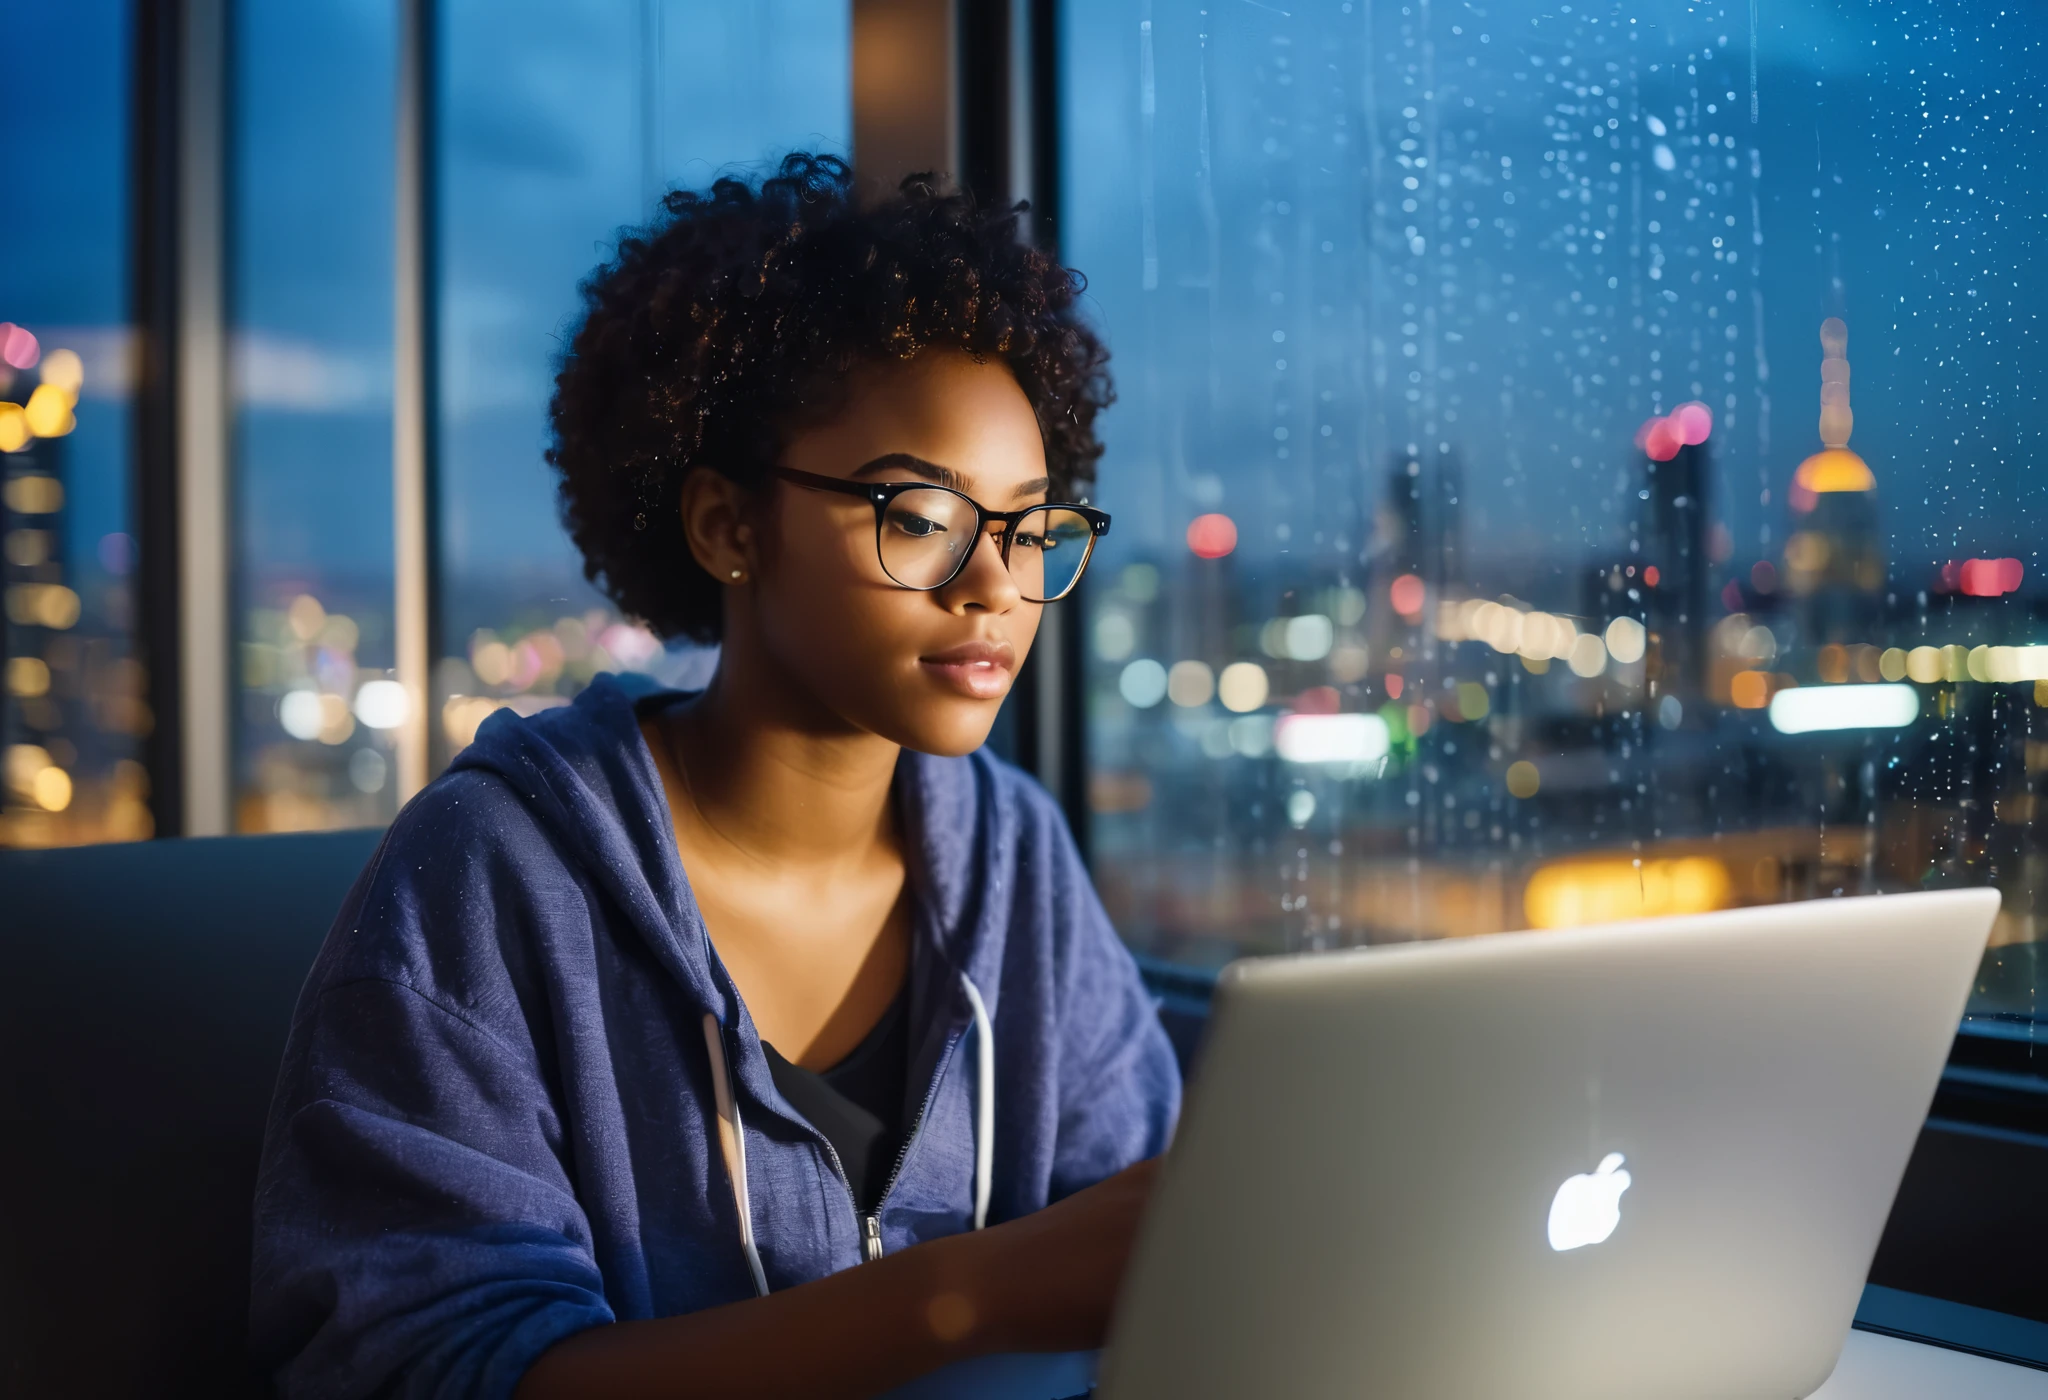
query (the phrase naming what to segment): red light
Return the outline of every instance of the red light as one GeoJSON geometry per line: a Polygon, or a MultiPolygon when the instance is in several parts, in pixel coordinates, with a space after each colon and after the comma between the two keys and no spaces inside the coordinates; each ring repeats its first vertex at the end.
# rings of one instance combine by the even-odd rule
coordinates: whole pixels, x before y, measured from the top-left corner
{"type": "Polygon", "coordinates": [[[1237,527],[1227,515],[1212,513],[1199,516],[1190,523],[1186,536],[1188,547],[1197,556],[1206,559],[1214,559],[1226,556],[1234,550],[1237,542],[1237,527]]]}
{"type": "Polygon", "coordinates": [[[1769,560],[1759,560],[1751,567],[1750,576],[1752,585],[1759,594],[1768,594],[1774,592],[1777,585],[1777,572],[1774,565],[1769,560]]]}
{"type": "Polygon", "coordinates": [[[1967,596],[1994,597],[2016,591],[2024,576],[2023,564],[2016,558],[1972,559],[1964,561],[1959,569],[1953,564],[1943,567],[1942,576],[1945,584],[1958,587],[1967,596]]]}
{"type": "Polygon", "coordinates": [[[1659,418],[1650,425],[1644,435],[1644,451],[1654,461],[1662,462],[1672,460],[1684,444],[1683,430],[1670,418],[1659,418]]]}
{"type": "Polygon", "coordinates": [[[1687,445],[1697,445],[1705,442],[1711,434],[1713,423],[1712,411],[1703,403],[1695,401],[1681,405],[1669,417],[1679,429],[1683,442],[1687,445]]]}
{"type": "Polygon", "coordinates": [[[1683,446],[1703,444],[1712,433],[1713,413],[1704,403],[1693,401],[1679,406],[1668,415],[1645,420],[1635,435],[1635,445],[1653,460],[1659,462],[1672,460],[1683,446]]]}
{"type": "Polygon", "coordinates": [[[1655,565],[1645,566],[1643,573],[1643,580],[1647,586],[1656,587],[1661,576],[1660,571],[1655,565]]]}
{"type": "Polygon", "coordinates": [[[1728,612],[1735,613],[1743,610],[1744,602],[1741,588],[1738,582],[1731,580],[1724,587],[1720,596],[1724,606],[1728,612]]]}
{"type": "Polygon", "coordinates": [[[1390,698],[1398,700],[1403,693],[1404,685],[1404,678],[1399,673],[1389,673],[1385,678],[1386,689],[1390,698]]]}
{"type": "Polygon", "coordinates": [[[1390,602],[1397,613],[1405,617],[1411,617],[1421,613],[1425,600],[1425,587],[1422,580],[1414,574],[1403,574],[1393,580],[1389,589],[1390,602]]]}
{"type": "Polygon", "coordinates": [[[0,359],[15,369],[24,370],[34,367],[40,358],[40,348],[36,337],[25,328],[10,322],[0,322],[0,359]]]}
{"type": "Polygon", "coordinates": [[[1334,714],[1339,711],[1341,700],[1339,693],[1333,686],[1318,686],[1306,690],[1297,696],[1292,707],[1297,713],[1310,714],[1334,714]]]}

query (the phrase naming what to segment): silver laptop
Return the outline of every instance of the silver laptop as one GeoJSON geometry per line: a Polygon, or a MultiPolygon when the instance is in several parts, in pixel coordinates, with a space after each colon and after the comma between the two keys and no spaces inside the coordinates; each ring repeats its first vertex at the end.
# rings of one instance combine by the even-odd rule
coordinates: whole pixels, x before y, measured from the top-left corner
{"type": "Polygon", "coordinates": [[[1128,1274],[1101,1375],[1105,1400],[1269,1396],[1393,1400],[1608,1400],[1807,1396],[1828,1378],[1845,1340],[1877,1242],[1952,1041],[2000,900],[1993,890],[1973,890],[1823,901],[1608,926],[1241,962],[1226,970],[1188,1106],[1128,1274]]]}

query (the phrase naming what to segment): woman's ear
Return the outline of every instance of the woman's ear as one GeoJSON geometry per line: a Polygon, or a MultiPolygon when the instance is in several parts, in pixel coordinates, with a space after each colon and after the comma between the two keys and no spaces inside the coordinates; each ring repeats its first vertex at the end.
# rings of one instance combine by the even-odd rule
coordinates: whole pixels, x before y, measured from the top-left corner
{"type": "Polygon", "coordinates": [[[745,489],[716,470],[700,467],[688,474],[679,492],[682,528],[693,557],[718,583],[742,583],[754,575],[757,556],[755,533],[745,489]]]}

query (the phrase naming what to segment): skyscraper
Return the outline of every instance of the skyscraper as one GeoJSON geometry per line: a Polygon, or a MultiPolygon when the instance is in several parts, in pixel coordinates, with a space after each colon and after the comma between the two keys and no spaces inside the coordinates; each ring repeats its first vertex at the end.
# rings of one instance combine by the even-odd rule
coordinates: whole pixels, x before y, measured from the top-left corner
{"type": "Polygon", "coordinates": [[[1865,460],[1847,446],[1853,428],[1846,323],[1832,317],[1823,322],[1819,335],[1824,349],[1819,427],[1823,448],[1800,463],[1788,494],[1793,526],[1784,546],[1785,581],[1806,641],[1811,645],[1859,641],[1876,619],[1885,573],[1875,476],[1865,460]]]}

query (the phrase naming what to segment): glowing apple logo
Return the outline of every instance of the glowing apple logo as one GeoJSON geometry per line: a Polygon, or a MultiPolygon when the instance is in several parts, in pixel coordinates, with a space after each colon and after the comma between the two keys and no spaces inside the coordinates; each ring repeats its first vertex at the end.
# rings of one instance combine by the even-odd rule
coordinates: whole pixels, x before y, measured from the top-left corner
{"type": "Polygon", "coordinates": [[[1631,1174],[1621,1168],[1625,1157],[1619,1152],[1607,1154],[1592,1174],[1575,1174],[1559,1185],[1548,1216],[1548,1239],[1553,1250],[1562,1252],[1606,1241],[1617,1228],[1620,1218],[1620,1198],[1631,1184],[1631,1174]]]}

